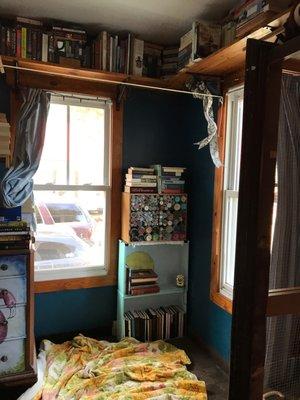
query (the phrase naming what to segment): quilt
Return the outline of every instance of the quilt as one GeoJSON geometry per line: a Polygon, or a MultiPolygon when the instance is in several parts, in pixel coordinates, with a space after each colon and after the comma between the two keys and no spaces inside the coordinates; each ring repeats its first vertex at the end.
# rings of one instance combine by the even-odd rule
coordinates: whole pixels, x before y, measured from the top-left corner
{"type": "Polygon", "coordinates": [[[185,352],[168,343],[161,341],[142,343],[133,338],[126,338],[116,343],[112,343],[105,341],[99,341],[80,335],[62,344],[54,344],[48,341],[44,341],[45,355],[45,367],[43,379],[36,393],[30,397],[34,400],[130,400],[207,400],[205,385],[204,381],[199,381],[196,376],[187,370],[186,365],[191,363],[185,352]]]}

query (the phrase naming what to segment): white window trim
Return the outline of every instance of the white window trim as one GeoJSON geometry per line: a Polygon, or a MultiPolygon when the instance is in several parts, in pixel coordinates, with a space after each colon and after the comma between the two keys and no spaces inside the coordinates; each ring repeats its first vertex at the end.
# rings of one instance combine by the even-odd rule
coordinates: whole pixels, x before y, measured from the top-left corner
{"type": "Polygon", "coordinates": [[[33,190],[45,191],[49,190],[80,191],[104,191],[106,196],[105,219],[105,234],[106,238],[105,243],[104,265],[85,267],[84,268],[76,267],[65,269],[34,270],[34,280],[37,282],[52,280],[68,279],[90,277],[98,277],[107,276],[109,267],[109,258],[111,215],[111,196],[112,182],[111,165],[112,161],[111,156],[112,151],[111,147],[112,129],[111,117],[112,113],[112,103],[110,99],[106,99],[81,95],[51,93],[51,103],[58,104],[82,106],[105,109],[105,131],[104,154],[105,158],[104,163],[104,185],[63,185],[47,184],[45,185],[35,184],[33,190]]]}
{"type": "Polygon", "coordinates": [[[225,155],[224,175],[223,192],[222,215],[221,243],[220,266],[220,285],[219,290],[221,294],[227,298],[232,299],[233,295],[233,286],[226,281],[227,271],[229,267],[227,259],[230,238],[228,237],[229,217],[227,207],[230,198],[238,198],[239,165],[237,169],[237,161],[229,155],[236,154],[235,147],[238,146],[237,140],[241,141],[241,136],[238,138],[237,131],[237,126],[239,121],[237,119],[238,109],[237,105],[239,100],[243,99],[243,87],[240,86],[233,89],[228,92],[228,102],[227,117],[226,132],[225,155]]]}

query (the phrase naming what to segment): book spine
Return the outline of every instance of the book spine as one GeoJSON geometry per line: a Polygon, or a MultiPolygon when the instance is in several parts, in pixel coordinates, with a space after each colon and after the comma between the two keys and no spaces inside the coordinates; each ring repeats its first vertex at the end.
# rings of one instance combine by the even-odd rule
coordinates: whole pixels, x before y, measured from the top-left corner
{"type": "Polygon", "coordinates": [[[49,38],[48,34],[44,33],[42,35],[42,61],[44,62],[48,62],[48,46],[49,38]]]}
{"type": "Polygon", "coordinates": [[[158,293],[160,289],[159,290],[159,286],[155,286],[151,288],[131,288],[131,295],[135,296],[136,295],[150,294],[154,293],[158,293]]]}
{"type": "Polygon", "coordinates": [[[143,61],[144,45],[144,41],[139,39],[134,38],[134,42],[132,60],[132,66],[133,64],[132,71],[133,75],[137,75],[140,76],[142,75],[143,67],[143,61]]]}
{"type": "Polygon", "coordinates": [[[26,44],[27,38],[27,28],[23,27],[21,29],[21,56],[22,58],[26,58],[26,54],[27,42],[26,44]]]}
{"type": "Polygon", "coordinates": [[[125,187],[124,191],[128,193],[135,194],[156,194],[157,192],[157,188],[147,187],[133,187],[125,186],[125,187]]]}

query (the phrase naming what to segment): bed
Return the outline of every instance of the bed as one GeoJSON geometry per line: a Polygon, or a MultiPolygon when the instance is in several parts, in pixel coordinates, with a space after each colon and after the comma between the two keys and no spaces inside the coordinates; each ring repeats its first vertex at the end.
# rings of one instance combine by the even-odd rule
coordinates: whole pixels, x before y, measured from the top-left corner
{"type": "Polygon", "coordinates": [[[21,400],[51,400],[55,399],[66,400],[158,400],[207,400],[205,382],[198,380],[196,376],[187,370],[186,366],[191,363],[185,352],[168,343],[161,341],[143,343],[131,338],[126,338],[116,343],[101,341],[79,335],[70,340],[61,344],[54,344],[47,340],[43,341],[38,360],[39,378],[38,382],[18,399],[21,400]]]}

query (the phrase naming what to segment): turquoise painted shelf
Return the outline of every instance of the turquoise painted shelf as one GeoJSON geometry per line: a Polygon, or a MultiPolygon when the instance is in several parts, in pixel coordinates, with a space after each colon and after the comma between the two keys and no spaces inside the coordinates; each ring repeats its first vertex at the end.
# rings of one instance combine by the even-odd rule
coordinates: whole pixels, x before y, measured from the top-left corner
{"type": "Polygon", "coordinates": [[[155,308],[172,305],[178,305],[186,311],[188,274],[188,262],[189,242],[170,242],[172,243],[158,242],[150,244],[146,242],[134,243],[126,243],[120,240],[119,245],[118,287],[118,300],[117,321],[118,337],[121,338],[125,336],[124,313],[130,310],[144,310],[150,307],[155,308]],[[142,252],[148,253],[154,262],[154,269],[158,276],[158,283],[160,287],[160,292],[156,293],[133,296],[126,294],[126,260],[127,256],[135,252],[142,252]],[[176,276],[180,274],[184,275],[185,279],[185,287],[181,288],[176,286],[176,276]]]}

